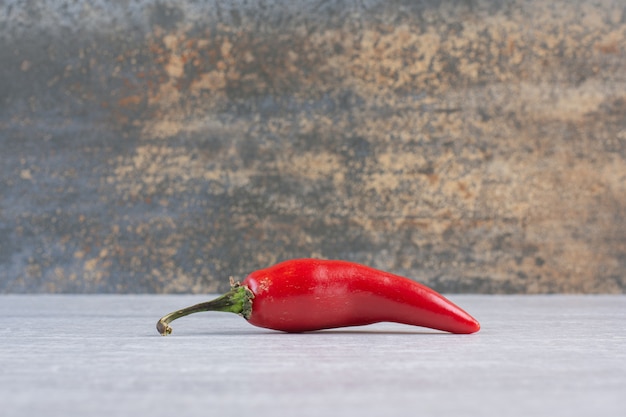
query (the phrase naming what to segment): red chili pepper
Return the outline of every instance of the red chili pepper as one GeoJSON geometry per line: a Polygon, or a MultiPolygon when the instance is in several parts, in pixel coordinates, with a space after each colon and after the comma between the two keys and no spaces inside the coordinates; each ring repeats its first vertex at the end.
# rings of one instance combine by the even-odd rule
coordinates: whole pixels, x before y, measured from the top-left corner
{"type": "Polygon", "coordinates": [[[386,321],[426,327],[454,333],[473,333],[481,329],[478,321],[440,294],[425,286],[409,279],[362,265],[345,261],[305,259],[297,259],[280,263],[268,268],[253,272],[240,284],[234,284],[229,292],[213,300],[170,313],[158,321],[157,329],[163,336],[172,332],[169,322],[186,315],[203,311],[224,311],[238,313],[255,326],[288,332],[302,332],[333,328],[364,325],[386,321]]]}

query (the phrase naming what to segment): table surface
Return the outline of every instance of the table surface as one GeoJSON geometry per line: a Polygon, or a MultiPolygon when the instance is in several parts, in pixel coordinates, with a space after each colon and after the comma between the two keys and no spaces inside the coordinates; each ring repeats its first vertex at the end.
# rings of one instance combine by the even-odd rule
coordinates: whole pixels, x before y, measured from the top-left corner
{"type": "Polygon", "coordinates": [[[253,327],[238,316],[224,313],[201,313],[173,322],[174,332],[168,338],[157,335],[154,322],[165,313],[212,297],[129,295],[1,295],[0,300],[0,400],[3,416],[170,416],[178,414],[186,416],[233,415],[261,417],[283,415],[314,416],[381,416],[385,415],[476,416],[625,416],[626,406],[626,296],[487,296],[469,295],[449,297],[481,321],[482,331],[473,335],[455,335],[391,323],[302,334],[286,334],[253,327]]]}

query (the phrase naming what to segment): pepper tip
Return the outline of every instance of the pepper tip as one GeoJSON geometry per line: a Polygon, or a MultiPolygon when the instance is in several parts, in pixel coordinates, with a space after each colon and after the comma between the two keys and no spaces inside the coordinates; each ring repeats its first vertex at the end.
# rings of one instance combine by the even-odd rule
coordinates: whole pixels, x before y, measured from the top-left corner
{"type": "Polygon", "coordinates": [[[471,329],[468,333],[474,333],[478,332],[481,328],[481,327],[480,323],[476,320],[475,319],[473,325],[471,329]]]}

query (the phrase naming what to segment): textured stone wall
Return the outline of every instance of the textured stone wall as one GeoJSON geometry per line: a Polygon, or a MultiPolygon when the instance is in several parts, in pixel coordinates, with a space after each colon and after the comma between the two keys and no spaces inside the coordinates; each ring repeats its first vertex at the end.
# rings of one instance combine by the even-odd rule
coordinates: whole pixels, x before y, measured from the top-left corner
{"type": "Polygon", "coordinates": [[[242,279],[248,272],[293,257],[343,258],[419,279],[441,291],[493,293],[597,292],[624,293],[626,289],[626,3],[620,0],[314,1],[74,1],[28,2],[8,0],[0,4],[0,292],[212,292],[226,289],[229,275],[242,279]]]}

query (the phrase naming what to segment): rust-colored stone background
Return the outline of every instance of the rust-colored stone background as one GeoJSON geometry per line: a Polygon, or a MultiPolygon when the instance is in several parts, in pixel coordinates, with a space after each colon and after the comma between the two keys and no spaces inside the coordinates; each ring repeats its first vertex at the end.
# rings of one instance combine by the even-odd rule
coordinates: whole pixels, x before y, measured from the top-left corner
{"type": "Polygon", "coordinates": [[[626,289],[626,3],[620,0],[344,1],[82,1],[59,0],[48,2],[2,1],[0,9],[0,292],[220,292],[228,286],[228,276],[242,278],[250,271],[293,257],[343,258],[415,278],[445,292],[512,293],[624,293],[626,289]]]}

